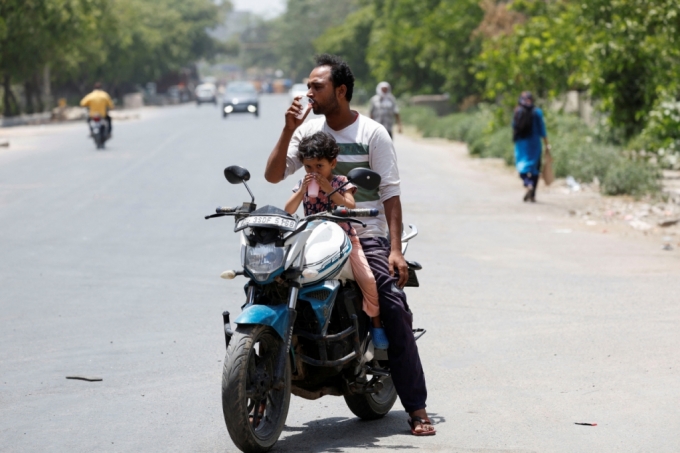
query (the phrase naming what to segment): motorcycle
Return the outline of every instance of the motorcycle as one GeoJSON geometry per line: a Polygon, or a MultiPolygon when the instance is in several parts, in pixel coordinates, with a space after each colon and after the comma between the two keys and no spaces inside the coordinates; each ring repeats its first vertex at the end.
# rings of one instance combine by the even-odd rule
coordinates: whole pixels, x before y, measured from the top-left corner
{"type": "Polygon", "coordinates": [[[97,149],[104,149],[106,140],[109,138],[108,125],[106,118],[103,118],[99,115],[94,115],[88,118],[88,124],[90,128],[91,136],[94,139],[97,149]]]}
{"type": "MultiPolygon", "coordinates": [[[[312,400],[328,395],[343,396],[350,410],[365,421],[379,419],[389,412],[398,397],[389,372],[387,351],[374,348],[370,332],[370,319],[362,310],[362,294],[354,281],[348,258],[352,244],[338,222],[347,222],[364,225],[357,217],[378,216],[378,210],[337,208],[301,218],[273,206],[257,208],[253,194],[246,183],[251,176],[243,167],[231,166],[224,170],[225,177],[231,184],[243,184],[252,198],[238,207],[220,207],[205,219],[228,216],[235,217],[235,232],[240,233],[242,270],[226,270],[220,277],[230,280],[242,275],[248,279],[245,285],[245,302],[232,330],[229,311],[222,313],[227,351],[223,366],[222,395],[223,413],[227,429],[234,444],[244,452],[267,452],[277,442],[286,421],[291,394],[312,400]]],[[[348,182],[367,190],[377,190],[381,176],[367,169],[358,168],[348,172],[348,182]]],[[[409,266],[408,286],[419,286],[415,271],[422,268],[418,263],[407,261],[409,266]]],[[[411,233],[402,237],[402,250],[405,254],[409,240],[417,235],[417,229],[411,224],[411,233]]],[[[415,329],[416,340],[425,333],[424,329],[415,329]]]]}

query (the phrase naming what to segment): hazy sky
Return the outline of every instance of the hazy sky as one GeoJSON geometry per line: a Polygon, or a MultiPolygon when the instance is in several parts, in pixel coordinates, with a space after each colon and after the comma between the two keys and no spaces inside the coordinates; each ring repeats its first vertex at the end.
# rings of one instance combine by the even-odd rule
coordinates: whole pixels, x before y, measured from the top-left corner
{"type": "Polygon", "coordinates": [[[231,0],[235,10],[248,10],[266,17],[272,17],[282,13],[285,9],[286,0],[231,0]]]}

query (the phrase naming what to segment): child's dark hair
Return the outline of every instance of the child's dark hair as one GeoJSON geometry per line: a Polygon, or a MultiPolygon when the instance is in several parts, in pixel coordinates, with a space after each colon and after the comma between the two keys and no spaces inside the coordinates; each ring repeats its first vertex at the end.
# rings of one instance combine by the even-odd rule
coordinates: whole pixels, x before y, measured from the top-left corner
{"type": "Polygon", "coordinates": [[[325,159],[331,162],[336,159],[339,153],[339,148],[335,140],[330,134],[320,131],[308,136],[304,137],[300,142],[298,149],[297,157],[301,162],[305,159],[325,159]]]}

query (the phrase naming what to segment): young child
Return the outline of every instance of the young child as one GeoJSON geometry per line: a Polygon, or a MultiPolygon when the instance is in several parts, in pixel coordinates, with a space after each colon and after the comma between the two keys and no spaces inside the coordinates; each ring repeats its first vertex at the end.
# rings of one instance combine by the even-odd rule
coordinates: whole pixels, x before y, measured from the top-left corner
{"type": "MultiPolygon", "coordinates": [[[[305,214],[309,215],[325,211],[328,200],[326,195],[348,181],[345,176],[333,175],[332,171],[336,167],[339,148],[333,137],[323,132],[318,132],[310,136],[303,138],[299,144],[297,157],[302,163],[306,172],[304,179],[299,182],[293,190],[294,193],[285,206],[285,210],[291,214],[295,213],[302,202],[305,214]],[[307,193],[308,185],[313,180],[318,183],[319,189],[318,197],[310,198],[307,193]]],[[[377,288],[374,276],[368,264],[356,232],[349,222],[339,224],[345,231],[349,237],[352,244],[352,250],[349,258],[356,281],[364,296],[363,309],[372,320],[372,327],[371,331],[375,347],[381,349],[387,349],[388,341],[380,320],[377,288]]],[[[332,208],[340,205],[352,209],[356,207],[353,195],[358,188],[350,183],[331,196],[332,208]]]]}

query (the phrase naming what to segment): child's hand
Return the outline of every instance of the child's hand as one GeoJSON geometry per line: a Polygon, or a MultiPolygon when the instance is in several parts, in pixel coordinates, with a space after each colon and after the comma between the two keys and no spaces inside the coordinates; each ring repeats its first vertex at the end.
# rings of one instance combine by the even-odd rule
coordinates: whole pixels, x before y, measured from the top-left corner
{"type": "Polygon", "coordinates": [[[302,182],[301,189],[302,193],[306,193],[309,184],[314,178],[315,174],[311,173],[307,173],[303,179],[302,182]]]}
{"type": "Polygon", "coordinates": [[[314,174],[314,178],[315,178],[320,188],[325,194],[329,194],[330,193],[334,190],[330,182],[325,178],[320,175],[316,174],[314,174]]]}

